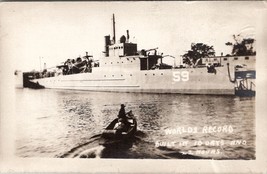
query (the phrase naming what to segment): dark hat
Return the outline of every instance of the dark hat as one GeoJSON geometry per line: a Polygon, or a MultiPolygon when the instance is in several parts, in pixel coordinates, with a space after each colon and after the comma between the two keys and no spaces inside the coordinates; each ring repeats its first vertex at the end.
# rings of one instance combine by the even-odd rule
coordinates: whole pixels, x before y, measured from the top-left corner
{"type": "Polygon", "coordinates": [[[124,104],[120,104],[122,105],[120,106],[124,108],[126,106],[124,104]]]}

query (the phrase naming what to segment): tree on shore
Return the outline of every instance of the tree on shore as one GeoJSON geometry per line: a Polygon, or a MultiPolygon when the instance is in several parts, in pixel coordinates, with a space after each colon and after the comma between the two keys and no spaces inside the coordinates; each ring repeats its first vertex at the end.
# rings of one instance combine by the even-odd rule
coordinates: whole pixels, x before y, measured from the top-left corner
{"type": "Polygon", "coordinates": [[[206,44],[200,43],[192,43],[191,46],[191,50],[188,50],[183,56],[182,54],[183,62],[184,63],[193,66],[195,66],[202,63],[201,60],[201,58],[210,57],[214,57],[215,55],[215,51],[213,47],[206,44]]]}
{"type": "Polygon", "coordinates": [[[232,46],[232,55],[237,56],[243,56],[256,55],[256,52],[254,47],[255,39],[251,38],[243,38],[239,35],[233,35],[233,36],[235,43],[227,42],[226,45],[228,46],[232,46]]]}

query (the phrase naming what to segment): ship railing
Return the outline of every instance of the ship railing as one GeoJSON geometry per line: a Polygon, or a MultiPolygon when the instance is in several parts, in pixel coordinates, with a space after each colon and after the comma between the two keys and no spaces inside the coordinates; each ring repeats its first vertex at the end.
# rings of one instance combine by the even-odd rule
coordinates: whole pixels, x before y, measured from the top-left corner
{"type": "Polygon", "coordinates": [[[251,81],[250,84],[250,89],[253,90],[253,86],[255,91],[256,86],[254,82],[251,81]]]}
{"type": "Polygon", "coordinates": [[[249,82],[248,83],[248,79],[244,78],[246,79],[244,79],[237,81],[236,80],[236,85],[235,89],[238,90],[248,90],[252,91],[255,90],[256,85],[255,84],[255,83],[251,81],[249,82]]]}

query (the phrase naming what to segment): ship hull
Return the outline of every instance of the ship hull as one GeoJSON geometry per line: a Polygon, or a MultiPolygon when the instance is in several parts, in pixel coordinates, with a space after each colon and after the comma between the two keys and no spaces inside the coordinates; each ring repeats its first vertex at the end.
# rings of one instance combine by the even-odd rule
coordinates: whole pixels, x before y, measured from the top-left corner
{"type": "MultiPolygon", "coordinates": [[[[135,70],[119,69],[107,70],[103,68],[94,68],[92,73],[85,73],[69,75],[62,75],[55,77],[37,79],[33,80],[41,85],[45,86],[45,88],[58,89],[80,90],[95,91],[120,92],[156,93],[169,93],[192,94],[203,94],[226,95],[235,95],[234,84],[230,82],[226,67],[216,67],[216,73],[208,73],[207,68],[188,68],[176,69],[154,70],[141,71],[139,70],[133,71],[135,70]]],[[[233,76],[233,74],[229,74],[233,76]]]]}

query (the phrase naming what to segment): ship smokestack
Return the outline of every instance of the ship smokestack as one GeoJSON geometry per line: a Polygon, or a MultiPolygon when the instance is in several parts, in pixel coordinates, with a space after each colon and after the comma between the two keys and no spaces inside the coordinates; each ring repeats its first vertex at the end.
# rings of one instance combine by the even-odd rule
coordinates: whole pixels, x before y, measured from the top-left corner
{"type": "Polygon", "coordinates": [[[113,43],[115,44],[116,43],[116,39],[115,28],[115,15],[113,13],[113,43]]]}
{"type": "Polygon", "coordinates": [[[126,30],[127,34],[127,43],[129,43],[129,38],[130,38],[129,34],[129,30],[126,30]]]}
{"type": "Polygon", "coordinates": [[[110,40],[110,36],[108,35],[109,36],[105,36],[105,49],[104,47],[105,52],[105,56],[108,57],[109,55],[109,50],[110,40]]]}

